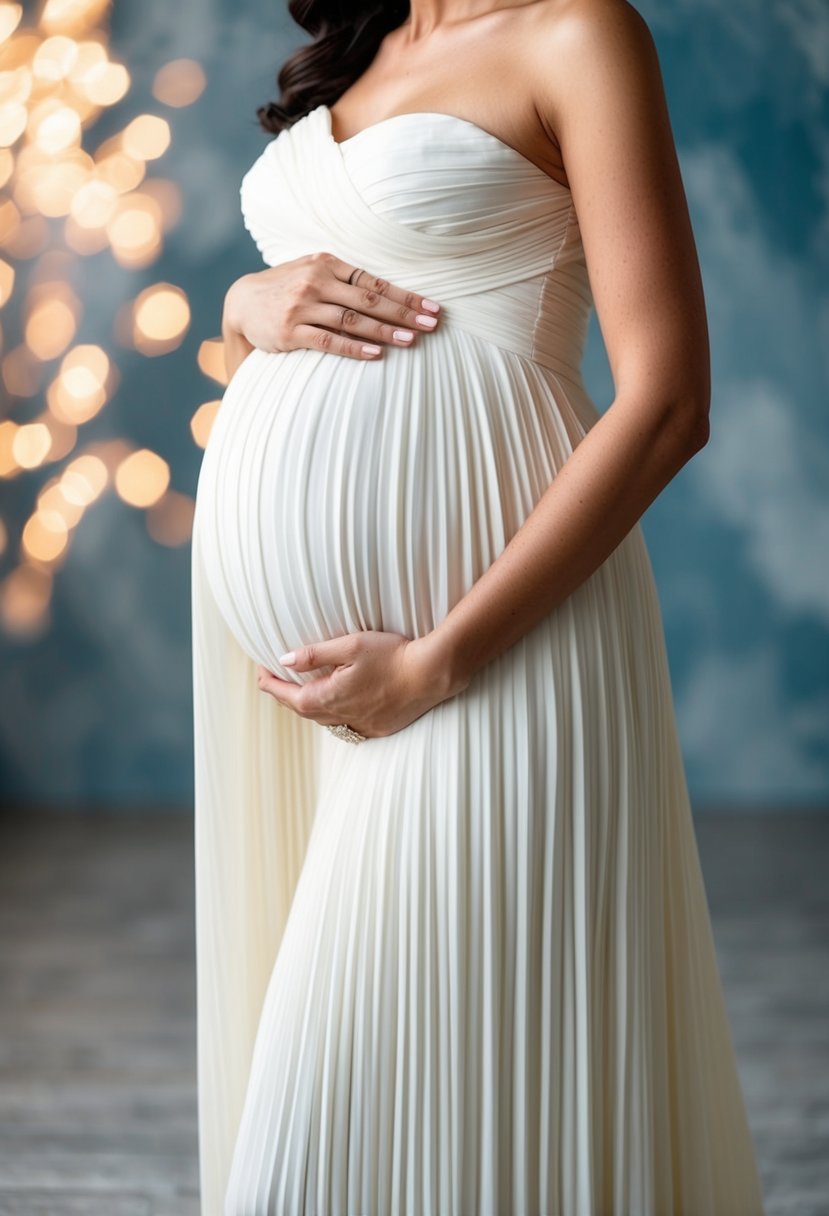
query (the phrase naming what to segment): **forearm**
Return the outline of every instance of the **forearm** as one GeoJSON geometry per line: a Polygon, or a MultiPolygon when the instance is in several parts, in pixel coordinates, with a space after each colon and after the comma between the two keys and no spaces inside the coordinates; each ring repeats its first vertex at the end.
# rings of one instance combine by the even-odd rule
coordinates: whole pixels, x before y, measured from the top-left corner
{"type": "Polygon", "coordinates": [[[428,636],[428,647],[441,679],[456,691],[463,688],[478,670],[508,648],[542,620],[594,572],[624,538],[669,481],[707,440],[707,417],[689,407],[647,412],[641,409],[639,420],[632,420],[632,413],[618,397],[575,448],[535,507],[496,560],[428,636]]]}

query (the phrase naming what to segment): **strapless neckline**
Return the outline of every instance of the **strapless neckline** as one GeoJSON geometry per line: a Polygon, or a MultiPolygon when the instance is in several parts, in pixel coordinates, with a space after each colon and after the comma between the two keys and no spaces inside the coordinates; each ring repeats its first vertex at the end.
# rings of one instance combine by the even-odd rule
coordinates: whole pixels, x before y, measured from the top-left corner
{"type": "Polygon", "coordinates": [[[459,125],[479,134],[510,154],[530,170],[541,176],[553,186],[571,195],[569,188],[542,169],[517,149],[494,134],[473,121],[447,112],[435,111],[410,111],[388,116],[370,124],[343,140],[336,140],[333,134],[332,114],[329,105],[322,103],[317,108],[323,112],[326,119],[328,138],[335,148],[344,149],[361,138],[376,132],[389,125],[408,119],[428,119],[442,120],[459,125]]]}

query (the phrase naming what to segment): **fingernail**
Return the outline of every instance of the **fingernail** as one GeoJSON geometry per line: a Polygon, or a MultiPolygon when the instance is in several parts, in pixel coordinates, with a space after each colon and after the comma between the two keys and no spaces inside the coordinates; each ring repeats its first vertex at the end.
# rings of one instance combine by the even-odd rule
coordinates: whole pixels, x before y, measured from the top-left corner
{"type": "Polygon", "coordinates": [[[290,666],[294,664],[296,660],[296,655],[294,650],[283,655],[279,658],[279,662],[284,666],[290,666]]]}
{"type": "Polygon", "coordinates": [[[363,344],[362,349],[363,353],[371,355],[376,355],[381,353],[381,347],[376,345],[368,344],[363,344]]]}
{"type": "Polygon", "coordinates": [[[396,330],[392,333],[395,339],[408,342],[414,338],[414,334],[412,331],[404,330],[396,330]]]}
{"type": "Polygon", "coordinates": [[[417,315],[416,319],[418,323],[429,328],[433,328],[437,323],[437,317],[430,317],[423,315],[417,315]]]}
{"type": "Polygon", "coordinates": [[[427,311],[436,313],[440,310],[440,305],[433,301],[426,299],[422,299],[422,305],[427,311]]]}

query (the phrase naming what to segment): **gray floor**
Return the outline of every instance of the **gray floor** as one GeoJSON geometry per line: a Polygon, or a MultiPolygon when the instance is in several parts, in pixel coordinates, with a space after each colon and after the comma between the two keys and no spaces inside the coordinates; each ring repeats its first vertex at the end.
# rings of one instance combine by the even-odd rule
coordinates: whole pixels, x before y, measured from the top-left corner
{"type": "MultiPolygon", "coordinates": [[[[9,1216],[198,1216],[195,1105],[192,819],[183,815],[62,815],[29,813],[0,817],[0,1215],[9,1216]]],[[[796,813],[740,815],[704,812],[695,819],[735,1042],[767,1199],[767,1216],[827,1216],[829,1210],[829,816],[796,813]]]]}

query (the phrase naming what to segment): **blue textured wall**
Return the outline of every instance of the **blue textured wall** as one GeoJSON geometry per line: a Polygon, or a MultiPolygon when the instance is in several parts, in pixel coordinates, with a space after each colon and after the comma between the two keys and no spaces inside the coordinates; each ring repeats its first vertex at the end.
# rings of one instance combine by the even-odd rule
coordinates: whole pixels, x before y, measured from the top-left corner
{"type": "MultiPolygon", "coordinates": [[[[711,441],[651,506],[643,521],[661,594],[680,729],[694,801],[762,805],[827,803],[829,796],[829,426],[827,415],[829,328],[829,12],[823,0],[675,1],[639,5],[657,41],[705,282],[711,331],[714,381],[711,441]]],[[[280,3],[204,0],[170,6],[163,0],[121,1],[113,11],[111,52],[129,66],[134,82],[126,98],[89,131],[92,146],[140,112],[164,113],[172,125],[172,145],[152,170],[179,183],[187,217],[168,235],[162,260],[143,271],[120,270],[107,252],[76,260],[74,283],[86,306],[78,341],[96,342],[116,354],[123,379],[109,406],[84,427],[84,439],[123,435],[162,454],[172,465],[174,488],[193,494],[201,455],[190,436],[189,419],[199,404],[219,394],[195,364],[199,343],[218,333],[222,296],[231,279],[260,265],[237,209],[239,180],[266,141],[254,119],[255,106],[272,95],[274,72],[298,38],[280,3]],[[160,278],[184,287],[193,307],[193,324],[178,351],[153,359],[118,349],[111,322],[118,305],[160,278]],[[202,62],[209,86],[195,106],[178,111],[159,106],[149,89],[160,65],[184,54],[202,62]]],[[[28,640],[0,635],[0,784],[7,799],[70,803],[189,802],[192,785],[188,546],[164,548],[149,538],[144,515],[109,492],[88,510],[55,577],[49,630],[28,640]]],[[[15,564],[17,537],[48,470],[0,483],[0,513],[10,533],[0,580],[15,564]]],[[[600,409],[609,404],[613,390],[594,317],[584,372],[600,409]]],[[[28,407],[12,401],[4,407],[22,422],[28,407]]]]}

